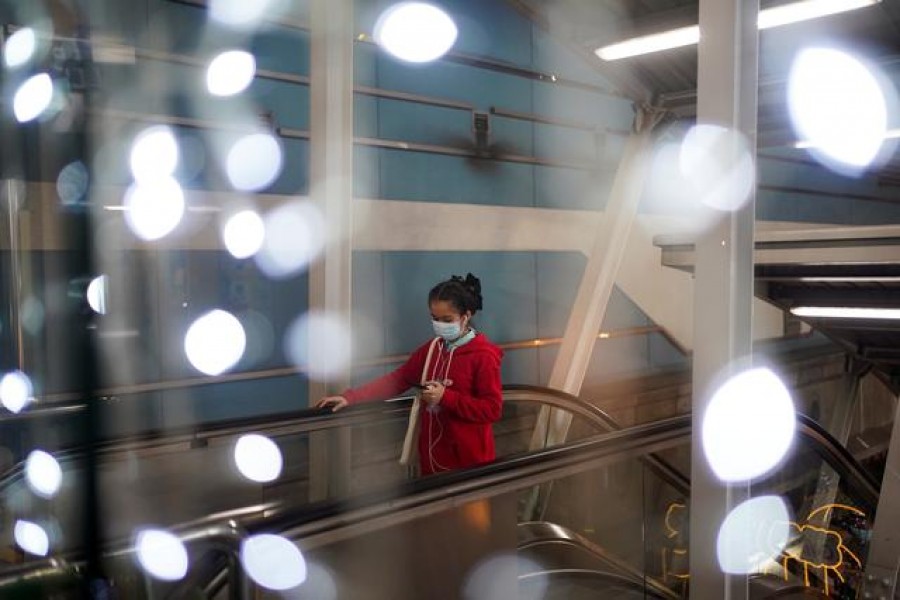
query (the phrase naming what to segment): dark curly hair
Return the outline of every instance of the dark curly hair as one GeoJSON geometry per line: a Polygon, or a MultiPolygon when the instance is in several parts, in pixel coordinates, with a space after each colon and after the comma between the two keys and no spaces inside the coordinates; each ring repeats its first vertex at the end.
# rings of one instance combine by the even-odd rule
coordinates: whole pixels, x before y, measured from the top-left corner
{"type": "Polygon", "coordinates": [[[473,315],[478,311],[482,309],[483,303],[480,280],[469,272],[465,278],[455,275],[433,287],[429,293],[428,300],[429,304],[435,301],[449,301],[460,314],[470,310],[473,315]]]}

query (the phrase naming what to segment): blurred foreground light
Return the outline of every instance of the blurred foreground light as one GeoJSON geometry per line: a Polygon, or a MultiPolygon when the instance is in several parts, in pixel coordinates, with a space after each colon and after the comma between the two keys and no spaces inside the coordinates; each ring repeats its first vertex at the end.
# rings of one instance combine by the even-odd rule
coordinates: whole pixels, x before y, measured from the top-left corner
{"type": "Polygon", "coordinates": [[[139,183],[150,184],[172,177],[178,164],[179,154],[178,144],[171,129],[165,126],[153,126],[139,133],[132,146],[130,157],[130,166],[134,179],[139,183]]]}
{"type": "Polygon", "coordinates": [[[76,161],[66,165],[59,173],[56,184],[57,193],[61,201],[65,205],[71,205],[76,204],[84,198],[88,188],[89,176],[87,168],[81,161],[76,161]]]}
{"type": "Polygon", "coordinates": [[[858,174],[874,163],[882,152],[890,117],[889,110],[895,110],[892,91],[880,83],[878,76],[861,62],[843,51],[827,48],[809,48],[800,52],[792,64],[788,82],[788,107],[793,126],[798,136],[809,144],[809,153],[829,168],[848,175],[858,174]]]}
{"type": "Polygon", "coordinates": [[[743,135],[736,131],[716,125],[700,124],[691,128],[684,137],[679,154],[679,168],[684,179],[690,187],[690,193],[704,205],[724,211],[736,211],[749,199],[755,183],[755,168],[748,144],[743,135]]]}
{"type": "Polygon", "coordinates": [[[511,592],[516,593],[516,580],[519,572],[526,573],[533,572],[542,573],[536,578],[529,577],[519,580],[521,596],[515,596],[531,599],[543,598],[548,584],[547,576],[541,572],[547,570],[528,559],[523,559],[513,554],[495,554],[478,563],[466,576],[462,588],[462,598],[469,600],[500,600],[510,597],[511,592]],[[509,588],[511,582],[513,589],[509,588]]]}
{"type": "Polygon", "coordinates": [[[299,548],[293,543],[282,536],[270,534],[260,534],[249,537],[242,543],[240,553],[241,561],[247,574],[258,584],[265,588],[273,590],[286,590],[299,586],[306,580],[307,574],[306,562],[299,548]]]}
{"type": "Polygon", "coordinates": [[[184,338],[184,349],[190,363],[199,371],[208,375],[219,375],[236,364],[243,354],[246,343],[245,332],[238,319],[228,312],[216,309],[196,319],[189,328],[184,338]]]}
{"type": "Polygon", "coordinates": [[[841,13],[862,8],[880,3],[882,0],[803,0],[801,1],[768,8],[760,11],[758,21],[758,28],[762,30],[796,23],[841,13]]]}
{"type": "Polygon", "coordinates": [[[108,278],[105,274],[94,278],[88,285],[86,293],[87,301],[92,310],[99,314],[106,314],[107,306],[106,302],[107,294],[108,278]]]}
{"type": "Polygon", "coordinates": [[[790,308],[791,313],[800,317],[823,318],[864,319],[900,319],[900,309],[892,308],[835,307],[809,306],[790,308]]]}
{"type": "Polygon", "coordinates": [[[225,25],[238,29],[250,29],[256,26],[265,15],[272,12],[272,8],[280,3],[274,0],[209,0],[209,13],[211,19],[225,25]]]}
{"type": "Polygon", "coordinates": [[[62,470],[56,459],[49,453],[39,450],[34,450],[27,457],[25,468],[26,479],[29,486],[35,493],[45,498],[52,498],[58,491],[62,482],[62,470]]]}
{"type": "Polygon", "coordinates": [[[717,555],[720,568],[723,572],[733,574],[748,574],[759,572],[764,565],[773,559],[777,559],[788,543],[790,531],[790,515],[787,507],[782,499],[776,496],[763,496],[747,500],[732,510],[725,519],[720,528],[717,539],[717,555]]]}
{"type": "Polygon", "coordinates": [[[285,352],[290,361],[306,373],[311,380],[326,381],[340,377],[350,365],[351,357],[351,334],[345,322],[337,317],[327,313],[312,311],[295,320],[289,327],[285,335],[285,352]]]}
{"type": "Polygon", "coordinates": [[[317,207],[309,202],[297,202],[281,206],[269,212],[265,217],[265,240],[262,248],[255,256],[256,261],[261,270],[271,278],[284,278],[305,270],[320,253],[325,246],[325,224],[323,216],[317,207]]]}
{"type": "Polygon", "coordinates": [[[31,554],[39,556],[46,556],[49,552],[49,537],[47,532],[38,524],[25,520],[17,520],[14,527],[14,537],[17,545],[25,551],[31,554]]]}
{"type": "Polygon", "coordinates": [[[185,205],[184,195],[181,186],[173,178],[165,178],[146,184],[135,184],[129,187],[124,200],[126,222],[131,230],[139,237],[148,241],[153,241],[164,237],[176,228],[184,215],[185,205]]]}
{"type": "Polygon", "coordinates": [[[4,61],[7,67],[14,68],[23,65],[32,58],[36,48],[36,38],[35,31],[31,28],[26,27],[18,30],[11,35],[6,41],[4,45],[4,61]]]}
{"type": "Polygon", "coordinates": [[[445,12],[436,6],[422,2],[401,2],[386,9],[379,17],[375,25],[373,35],[376,42],[388,53],[402,60],[415,63],[422,63],[436,60],[445,54],[455,43],[458,31],[453,19],[445,12]]]}
{"type": "Polygon", "coordinates": [[[791,396],[784,384],[772,371],[766,368],[754,368],[742,372],[728,379],[715,393],[707,406],[702,425],[702,444],[706,458],[717,477],[726,482],[745,481],[764,474],[777,465],[788,451],[794,436],[796,416],[791,396]]]}
{"type": "Polygon", "coordinates": [[[248,52],[240,50],[233,50],[220,53],[210,63],[207,69],[206,80],[208,92],[217,96],[228,96],[238,94],[247,88],[253,80],[256,70],[256,63],[253,55],[248,52]]]}
{"type": "Polygon", "coordinates": [[[49,75],[45,73],[41,73],[26,80],[16,91],[13,102],[13,108],[16,119],[21,123],[32,121],[41,115],[50,105],[53,99],[54,89],[53,83],[49,75]]]}
{"type": "Polygon", "coordinates": [[[28,404],[33,401],[33,389],[31,381],[28,376],[20,371],[12,371],[4,375],[0,381],[0,403],[8,410],[14,413],[18,413],[28,404]]]}
{"type": "Polygon", "coordinates": [[[255,212],[251,210],[244,210],[233,215],[226,221],[222,233],[223,241],[229,253],[236,258],[241,259],[250,257],[257,253],[262,247],[265,239],[265,225],[261,217],[255,212]]]}
{"type": "Polygon", "coordinates": [[[282,454],[276,443],[266,436],[254,434],[240,436],[234,448],[234,460],[239,471],[247,478],[253,481],[263,483],[273,481],[279,477],[283,464],[282,454]]]}
{"type": "Polygon", "coordinates": [[[188,571],[188,556],[186,548],[180,539],[171,533],[162,530],[149,529],[138,532],[136,542],[137,559],[142,568],[155,578],[167,581],[174,581],[182,579],[188,571]]]}
{"type": "Polygon", "coordinates": [[[275,137],[267,133],[249,134],[241,138],[228,151],[226,159],[226,174],[231,184],[235,189],[243,191],[257,191],[268,187],[280,174],[283,160],[281,147],[275,137]]]}

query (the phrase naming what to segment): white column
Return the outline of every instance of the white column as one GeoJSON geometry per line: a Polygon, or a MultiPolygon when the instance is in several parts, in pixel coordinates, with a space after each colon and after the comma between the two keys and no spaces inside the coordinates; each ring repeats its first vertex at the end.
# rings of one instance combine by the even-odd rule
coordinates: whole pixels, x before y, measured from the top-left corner
{"type": "Polygon", "coordinates": [[[900,538],[897,534],[897,525],[900,521],[900,397],[898,395],[893,426],[875,518],[872,529],[865,570],[864,586],[860,598],[895,599],[898,571],[900,567],[900,538]]]}
{"type": "MultiPolygon", "coordinates": [[[[747,597],[746,577],[728,577],[719,569],[716,548],[718,530],[727,512],[747,495],[746,485],[728,489],[716,479],[704,457],[701,442],[702,420],[717,377],[728,371],[734,360],[748,356],[752,351],[751,331],[753,287],[753,244],[755,201],[755,195],[738,212],[719,215],[714,226],[701,236],[696,245],[694,317],[692,483],[690,513],[690,598],[695,599],[738,599],[747,597]]],[[[700,20],[701,38],[699,46],[697,122],[732,128],[748,135],[754,157],[757,104],[758,0],[700,0],[700,20]]]]}
{"type": "MultiPolygon", "coordinates": [[[[311,16],[310,89],[311,99],[310,132],[310,198],[324,212],[327,240],[323,257],[312,266],[309,275],[309,309],[324,311],[344,321],[349,329],[351,309],[351,264],[353,116],[353,0],[313,0],[310,7],[311,16]]],[[[311,441],[310,458],[310,494],[313,499],[320,499],[332,494],[345,492],[349,480],[349,431],[337,439],[324,435],[311,441]]],[[[311,402],[346,385],[350,377],[347,373],[329,386],[319,382],[309,381],[309,395],[311,402]]]]}

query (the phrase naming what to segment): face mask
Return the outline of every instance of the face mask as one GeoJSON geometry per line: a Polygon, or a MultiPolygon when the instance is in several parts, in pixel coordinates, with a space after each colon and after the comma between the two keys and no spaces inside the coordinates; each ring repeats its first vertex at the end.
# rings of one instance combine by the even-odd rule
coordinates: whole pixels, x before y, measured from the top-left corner
{"type": "Polygon", "coordinates": [[[451,341],[460,337],[462,333],[461,322],[448,322],[450,323],[435,321],[433,319],[432,324],[435,335],[440,337],[447,341],[451,341]]]}

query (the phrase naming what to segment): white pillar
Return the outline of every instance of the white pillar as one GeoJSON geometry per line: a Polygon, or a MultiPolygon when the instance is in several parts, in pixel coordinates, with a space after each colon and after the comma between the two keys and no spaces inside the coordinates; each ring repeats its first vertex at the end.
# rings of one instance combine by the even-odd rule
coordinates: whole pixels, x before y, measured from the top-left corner
{"type": "MultiPolygon", "coordinates": [[[[714,225],[698,239],[696,246],[693,375],[693,425],[690,522],[690,597],[695,600],[747,598],[746,578],[726,576],[719,568],[716,549],[718,529],[728,511],[746,496],[746,486],[727,488],[716,479],[704,457],[701,442],[702,420],[717,377],[728,371],[734,360],[749,356],[752,349],[753,248],[755,194],[738,212],[719,215],[714,225]]],[[[700,36],[699,53],[697,123],[724,126],[747,134],[754,157],[757,106],[758,54],[758,0],[700,0],[700,36]]]]}
{"type": "MultiPolygon", "coordinates": [[[[311,103],[310,126],[310,198],[322,210],[326,225],[326,245],[322,258],[312,265],[309,275],[309,309],[328,312],[332,316],[343,320],[349,329],[351,309],[351,263],[353,118],[353,0],[313,0],[310,7],[311,15],[310,85],[311,103]]],[[[310,460],[310,495],[315,500],[346,491],[349,480],[349,432],[343,432],[336,440],[325,434],[311,441],[310,460]]],[[[309,395],[311,402],[346,385],[350,377],[347,373],[328,386],[319,382],[309,381],[309,395]]]]}

